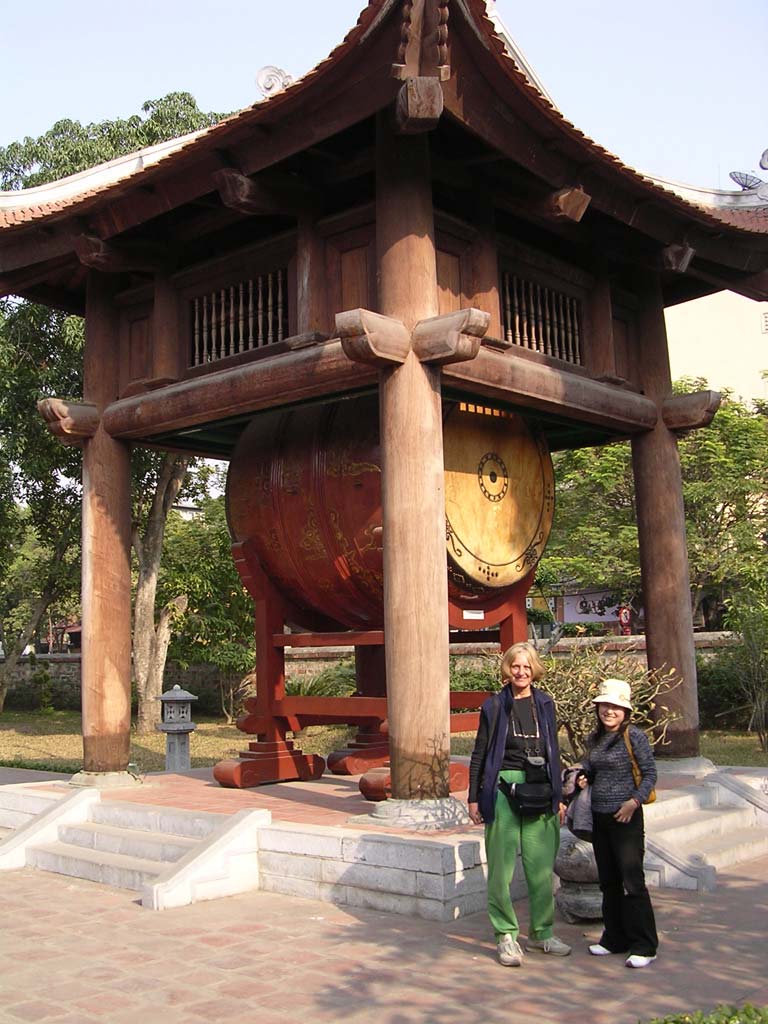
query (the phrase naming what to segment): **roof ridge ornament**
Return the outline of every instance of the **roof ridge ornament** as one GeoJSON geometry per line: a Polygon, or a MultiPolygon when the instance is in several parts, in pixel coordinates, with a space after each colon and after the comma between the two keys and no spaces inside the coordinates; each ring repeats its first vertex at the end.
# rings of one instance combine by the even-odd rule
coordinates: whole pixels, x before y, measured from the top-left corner
{"type": "Polygon", "coordinates": [[[260,68],[256,74],[255,81],[256,85],[262,96],[266,99],[284,90],[294,82],[293,76],[277,66],[268,65],[260,68]]]}

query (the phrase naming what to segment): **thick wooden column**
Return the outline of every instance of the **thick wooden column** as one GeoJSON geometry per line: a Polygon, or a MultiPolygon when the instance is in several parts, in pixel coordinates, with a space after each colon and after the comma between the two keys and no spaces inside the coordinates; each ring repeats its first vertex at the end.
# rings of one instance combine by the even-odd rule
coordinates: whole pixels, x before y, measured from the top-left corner
{"type": "Polygon", "coordinates": [[[676,437],[665,424],[661,414],[664,401],[671,393],[671,380],[662,299],[658,278],[644,278],[638,291],[641,299],[638,327],[641,382],[646,395],[657,402],[660,417],[654,428],[631,439],[646,628],[647,660],[650,668],[675,668],[683,683],[665,697],[663,702],[682,716],[669,730],[671,745],[662,751],[673,756],[696,756],[699,752],[697,686],[681,471],[676,437]]]}
{"type": "MultiPolygon", "coordinates": [[[[449,796],[450,728],[447,576],[445,546],[445,514],[440,369],[422,363],[411,349],[402,364],[380,371],[385,646],[391,762],[392,796],[396,799],[431,799],[449,796]]],[[[379,116],[377,142],[377,247],[380,313],[404,322],[409,332],[419,320],[438,315],[432,196],[427,135],[395,135],[385,115],[379,116]]]]}
{"type": "MultiPolygon", "coordinates": [[[[82,591],[82,723],[85,773],[125,772],[129,761],[131,652],[131,585],[130,568],[131,490],[130,454],[128,443],[111,438],[100,422],[93,437],[84,441],[83,458],[82,591]]],[[[86,335],[84,363],[84,401],[95,405],[99,413],[118,396],[118,323],[107,279],[92,270],[88,277],[86,335]]]]}

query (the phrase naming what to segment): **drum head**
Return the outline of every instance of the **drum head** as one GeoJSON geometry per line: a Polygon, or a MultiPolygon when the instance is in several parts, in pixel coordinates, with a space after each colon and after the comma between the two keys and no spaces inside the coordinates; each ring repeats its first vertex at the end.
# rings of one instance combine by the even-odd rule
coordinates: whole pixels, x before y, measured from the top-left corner
{"type": "Polygon", "coordinates": [[[444,442],[447,552],[454,582],[471,590],[507,587],[519,581],[531,571],[542,554],[550,532],[554,508],[554,479],[552,463],[545,441],[534,436],[521,418],[510,412],[461,403],[450,409],[444,420],[444,442]]]}

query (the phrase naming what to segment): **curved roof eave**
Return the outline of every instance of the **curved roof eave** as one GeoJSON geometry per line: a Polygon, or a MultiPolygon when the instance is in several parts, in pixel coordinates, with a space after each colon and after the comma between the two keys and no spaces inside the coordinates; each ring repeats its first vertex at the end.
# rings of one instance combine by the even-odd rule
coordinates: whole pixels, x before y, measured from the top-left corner
{"type": "Polygon", "coordinates": [[[340,62],[371,35],[398,0],[371,0],[361,12],[355,25],[325,59],[283,89],[231,115],[215,125],[114,159],[55,182],[31,188],[0,193],[0,231],[37,225],[42,221],[81,212],[108,194],[113,197],[135,187],[144,185],[171,167],[175,171],[200,154],[223,144],[228,137],[260,122],[284,105],[290,109],[302,100],[305,92],[316,85],[326,72],[336,69],[340,62]]]}
{"type": "MultiPolygon", "coordinates": [[[[201,155],[225,144],[232,136],[293,109],[305,99],[306,92],[320,87],[328,72],[336,71],[357,46],[368,40],[399,0],[369,0],[356,24],[328,57],[284,90],[233,115],[214,126],[116,160],[46,186],[12,193],[0,193],[0,232],[20,230],[40,222],[87,211],[108,195],[112,198],[151,182],[158,176],[183,169],[201,155]]],[[[768,200],[747,205],[738,192],[730,193],[680,185],[647,175],[627,165],[568,121],[545,92],[518,49],[510,47],[510,33],[500,34],[500,22],[486,6],[485,0],[452,0],[516,93],[530,105],[532,117],[539,122],[543,119],[572,146],[580,150],[584,160],[635,193],[637,198],[652,200],[672,213],[709,226],[754,236],[768,234],[768,200]]]]}

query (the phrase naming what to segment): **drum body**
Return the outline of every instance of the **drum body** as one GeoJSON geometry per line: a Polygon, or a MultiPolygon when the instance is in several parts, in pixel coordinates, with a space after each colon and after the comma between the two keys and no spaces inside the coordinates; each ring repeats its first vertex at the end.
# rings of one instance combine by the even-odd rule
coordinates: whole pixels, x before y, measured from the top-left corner
{"type": "MultiPolygon", "coordinates": [[[[317,612],[333,623],[358,630],[383,627],[381,475],[377,398],[368,396],[295,410],[260,413],[244,431],[233,453],[227,481],[227,512],[233,541],[244,543],[244,559],[255,558],[274,585],[292,603],[298,624],[311,627],[317,612]]],[[[505,597],[533,570],[546,545],[554,509],[553,466],[544,440],[533,435],[519,415],[463,403],[445,405],[444,444],[446,516],[446,556],[451,604],[484,626],[500,621],[505,597]]]]}

